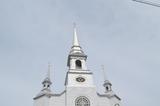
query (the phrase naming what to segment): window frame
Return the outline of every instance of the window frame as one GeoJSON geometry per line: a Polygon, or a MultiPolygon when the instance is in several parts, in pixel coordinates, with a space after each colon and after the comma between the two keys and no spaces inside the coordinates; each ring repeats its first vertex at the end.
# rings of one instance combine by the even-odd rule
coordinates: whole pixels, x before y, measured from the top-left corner
{"type": "Polygon", "coordinates": [[[88,98],[84,96],[79,96],[81,97],[77,97],[75,101],[75,106],[90,106],[90,102],[88,98]]]}

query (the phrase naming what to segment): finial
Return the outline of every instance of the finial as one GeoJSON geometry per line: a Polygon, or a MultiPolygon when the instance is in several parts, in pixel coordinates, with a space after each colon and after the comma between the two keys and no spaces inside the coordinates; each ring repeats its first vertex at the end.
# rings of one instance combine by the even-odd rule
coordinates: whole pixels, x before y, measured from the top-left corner
{"type": "Polygon", "coordinates": [[[73,41],[73,46],[79,46],[79,44],[77,34],[76,23],[73,23],[74,33],[73,32],[74,36],[73,41]]]}

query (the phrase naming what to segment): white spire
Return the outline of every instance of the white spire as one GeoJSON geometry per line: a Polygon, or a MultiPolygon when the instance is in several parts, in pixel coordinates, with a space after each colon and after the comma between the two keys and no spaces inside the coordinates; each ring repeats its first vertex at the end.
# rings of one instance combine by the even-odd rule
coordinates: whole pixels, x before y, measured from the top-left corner
{"type": "Polygon", "coordinates": [[[42,83],[43,85],[43,89],[41,90],[49,90],[50,92],[50,86],[52,83],[50,79],[50,75],[51,65],[52,64],[48,63],[48,71],[46,77],[42,83]]]}
{"type": "Polygon", "coordinates": [[[49,61],[48,63],[48,67],[47,78],[51,79],[50,78],[51,65],[49,61]]]}
{"type": "Polygon", "coordinates": [[[103,85],[105,88],[106,92],[112,91],[112,87],[111,89],[112,84],[110,82],[107,78],[104,67],[104,65],[102,65],[102,69],[104,80],[104,84],[103,85]]]}
{"type": "Polygon", "coordinates": [[[105,82],[107,80],[106,71],[105,73],[104,65],[100,66],[102,67],[102,71],[104,80],[105,82]]]}
{"type": "Polygon", "coordinates": [[[79,43],[77,35],[76,23],[72,24],[74,25],[74,31],[73,36],[74,34],[73,42],[73,46],[79,46],[79,43]]]}
{"type": "Polygon", "coordinates": [[[81,48],[78,40],[77,33],[76,24],[74,22],[73,27],[74,25],[73,29],[74,27],[73,36],[73,44],[71,48],[70,54],[75,53],[83,53],[82,48],[81,48]]]}

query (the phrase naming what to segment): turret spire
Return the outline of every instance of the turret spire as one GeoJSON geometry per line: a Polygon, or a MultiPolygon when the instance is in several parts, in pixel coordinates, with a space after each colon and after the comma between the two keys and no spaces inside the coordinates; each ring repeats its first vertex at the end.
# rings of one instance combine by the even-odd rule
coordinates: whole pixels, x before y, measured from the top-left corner
{"type": "Polygon", "coordinates": [[[102,67],[102,70],[104,81],[108,79],[107,78],[105,70],[104,65],[100,66],[102,67]]]}
{"type": "Polygon", "coordinates": [[[50,86],[52,83],[50,79],[50,75],[51,65],[52,64],[48,63],[48,70],[47,75],[43,82],[42,81],[43,87],[42,91],[43,90],[47,90],[50,91],[50,86]]]}
{"type": "Polygon", "coordinates": [[[47,76],[50,80],[50,77],[51,65],[52,64],[48,63],[48,71],[47,76]]]}
{"type": "Polygon", "coordinates": [[[41,91],[40,92],[34,99],[36,99],[44,95],[48,96],[49,98],[51,96],[52,92],[50,87],[52,83],[50,79],[50,75],[51,65],[52,64],[48,63],[48,70],[45,78],[42,83],[43,86],[41,91]]]}
{"type": "Polygon", "coordinates": [[[79,46],[79,40],[78,42],[77,32],[76,23],[73,24],[74,30],[74,34],[73,32],[74,37],[73,40],[73,46],[79,46]]]}
{"type": "Polygon", "coordinates": [[[102,69],[104,80],[104,82],[103,87],[104,85],[106,92],[105,90],[106,93],[113,90],[112,89],[111,87],[112,85],[110,82],[107,78],[106,73],[104,67],[104,65],[102,65],[102,69]]]}

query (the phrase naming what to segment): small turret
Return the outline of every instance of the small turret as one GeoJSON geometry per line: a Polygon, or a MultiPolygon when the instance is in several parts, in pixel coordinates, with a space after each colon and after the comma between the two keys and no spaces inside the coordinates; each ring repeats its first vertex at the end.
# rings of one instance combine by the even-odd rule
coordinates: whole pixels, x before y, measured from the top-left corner
{"type": "Polygon", "coordinates": [[[50,76],[51,64],[48,64],[48,71],[46,77],[43,81],[42,83],[43,87],[42,91],[46,90],[47,91],[51,91],[50,88],[50,87],[52,83],[50,79],[50,76]]]}
{"type": "Polygon", "coordinates": [[[36,98],[35,96],[34,100],[40,97],[46,95],[44,96],[50,97],[52,95],[51,86],[52,83],[50,77],[51,64],[48,64],[48,71],[45,79],[43,80],[42,85],[43,85],[42,89],[38,94],[37,96],[36,94],[36,98]]]}
{"type": "Polygon", "coordinates": [[[112,89],[111,87],[113,85],[107,80],[105,80],[103,86],[105,87],[106,93],[113,90],[112,89]]]}
{"type": "Polygon", "coordinates": [[[105,87],[105,92],[107,93],[111,91],[112,91],[112,86],[111,88],[112,85],[108,79],[107,78],[104,68],[103,64],[102,66],[102,70],[104,78],[104,82],[103,86],[105,87]]]}

